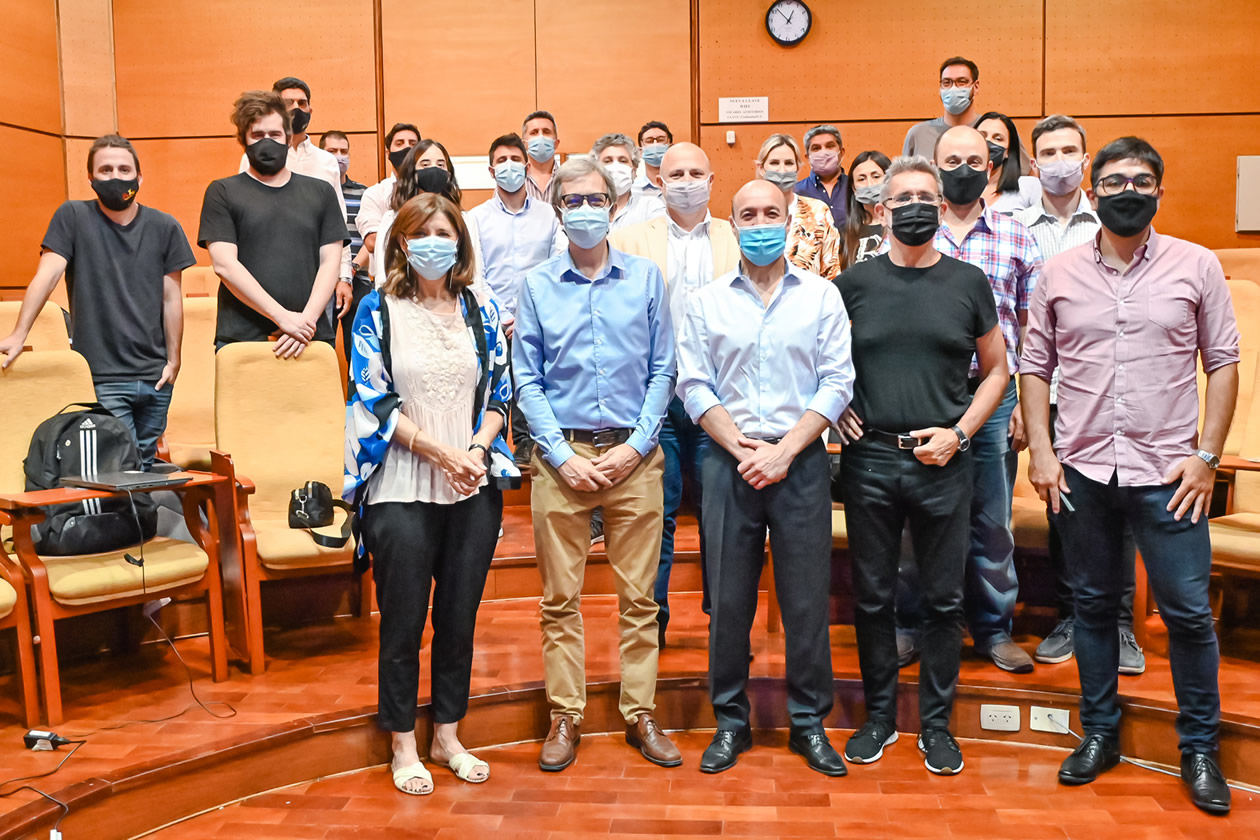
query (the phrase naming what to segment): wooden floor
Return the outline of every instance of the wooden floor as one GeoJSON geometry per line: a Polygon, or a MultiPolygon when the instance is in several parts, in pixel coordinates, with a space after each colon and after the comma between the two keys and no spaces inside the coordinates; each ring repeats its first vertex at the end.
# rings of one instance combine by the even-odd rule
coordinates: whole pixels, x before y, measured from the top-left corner
{"type": "MultiPolygon", "coordinates": [[[[192,703],[182,667],[165,646],[145,645],[138,653],[68,666],[62,671],[67,720],[57,731],[68,738],[92,733],[86,745],[55,775],[32,783],[49,792],[78,781],[209,742],[244,736],[261,726],[285,723],[304,716],[374,707],[376,700],[376,620],[348,619],[268,634],[268,672],[253,679],[235,670],[230,682],[212,684],[205,638],[181,639],[179,648],[194,670],[198,694],[204,700],[230,701],[238,715],[219,721],[198,708],[175,720],[97,732],[130,721],[154,720],[180,711],[192,703]]],[[[483,603],[479,616],[472,688],[474,693],[538,682],[542,675],[536,598],[483,603]]],[[[670,644],[660,658],[661,676],[702,675],[706,669],[707,622],[696,594],[673,595],[670,644]]],[[[1221,685],[1226,716],[1260,723],[1260,641],[1235,641],[1221,668],[1221,685]]],[[[52,769],[66,751],[33,753],[22,748],[13,681],[5,678],[0,685],[0,780],[33,775],[52,769]]],[[[1029,676],[1010,675],[971,655],[969,647],[964,655],[961,683],[1073,692],[1077,686],[1075,664],[1040,666],[1029,676]]],[[[588,675],[593,680],[615,675],[617,663],[615,597],[584,598],[588,675]]],[[[1007,773],[1029,782],[1034,797],[1054,797],[1057,789],[1041,763],[1059,761],[1063,752],[1034,752],[1038,762],[981,748],[975,755],[993,757],[972,770],[955,790],[970,790],[994,773],[1007,773]]],[[[1161,633],[1154,619],[1146,675],[1121,678],[1121,692],[1163,705],[1172,702],[1172,686],[1161,633]]],[[[754,633],[752,675],[780,676],[783,669],[782,636],[765,633],[764,597],[754,633]]],[[[856,677],[858,673],[852,627],[832,627],[834,667],[838,677],[856,677]]],[[[1260,809],[1260,801],[1238,794],[1232,826],[1243,813],[1260,809]]],[[[0,814],[36,797],[27,790],[0,801],[0,814]]],[[[1139,788],[1163,782],[1154,775],[1130,777],[1139,788]]],[[[427,694],[428,649],[422,655],[421,695],[427,694]]],[[[913,757],[909,740],[898,748],[899,761],[913,757]]],[[[1167,788],[1169,808],[1182,798],[1175,788],[1167,788]]],[[[700,745],[687,741],[693,768],[700,745]]],[[[596,764],[600,750],[588,751],[584,764],[596,764]]],[[[522,763],[534,751],[532,746],[514,759],[522,763]]],[[[918,784],[937,784],[920,772],[918,784]]],[[[1031,650],[1036,639],[1019,640],[1031,650]]],[[[740,773],[750,772],[758,762],[750,762],[740,773]]],[[[1125,839],[1163,835],[1128,834],[1125,839]]]]}
{"type": "MultiPolygon", "coordinates": [[[[435,793],[428,797],[410,797],[395,793],[384,766],[272,791],[150,834],[156,840],[229,840],[233,838],[369,838],[530,838],[560,840],[610,836],[947,838],[985,840],[1232,840],[1260,836],[1260,810],[1242,808],[1226,821],[1200,813],[1188,802],[1177,779],[1122,765],[1089,787],[1063,788],[1054,781],[1061,753],[1043,748],[963,741],[965,771],[953,779],[930,776],[911,738],[903,738],[875,765],[851,768],[848,778],[828,779],[808,769],[801,758],[787,751],[784,732],[759,733],[753,750],[732,770],[715,777],[702,775],[695,767],[711,734],[691,731],[678,737],[685,764],[672,770],[651,766],[615,735],[583,738],[576,763],[562,773],[541,773],[537,767],[537,743],[525,743],[478,751],[492,765],[492,778],[483,785],[464,784],[442,768],[434,768],[435,793]]],[[[832,732],[838,743],[846,734],[832,732]]]]}

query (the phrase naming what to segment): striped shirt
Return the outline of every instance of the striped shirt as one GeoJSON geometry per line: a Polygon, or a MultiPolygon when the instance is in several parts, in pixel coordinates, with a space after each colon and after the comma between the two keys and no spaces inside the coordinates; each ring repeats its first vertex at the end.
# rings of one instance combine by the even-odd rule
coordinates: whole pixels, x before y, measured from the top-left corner
{"type": "Polygon", "coordinates": [[[347,177],[341,184],[341,191],[346,208],[347,223],[350,235],[350,245],[352,256],[356,256],[363,245],[363,239],[357,228],[356,222],[362,199],[363,194],[368,187],[347,177]]]}

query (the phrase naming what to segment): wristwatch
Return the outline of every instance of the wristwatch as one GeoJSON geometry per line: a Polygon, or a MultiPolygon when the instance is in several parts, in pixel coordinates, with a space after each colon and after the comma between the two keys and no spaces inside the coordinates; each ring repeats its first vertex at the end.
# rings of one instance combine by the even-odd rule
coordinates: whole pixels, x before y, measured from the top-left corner
{"type": "Polygon", "coordinates": [[[952,431],[956,434],[959,440],[959,444],[958,451],[965,452],[969,449],[971,441],[969,437],[963,432],[959,426],[956,425],[952,427],[952,431]]]}
{"type": "Polygon", "coordinates": [[[485,463],[489,464],[490,456],[489,450],[483,445],[479,443],[474,443],[469,446],[469,451],[476,449],[480,449],[482,452],[482,457],[485,463]]]}
{"type": "Polygon", "coordinates": [[[1220,457],[1204,450],[1201,449],[1196,451],[1195,455],[1205,462],[1211,470],[1217,470],[1220,465],[1220,457]]]}

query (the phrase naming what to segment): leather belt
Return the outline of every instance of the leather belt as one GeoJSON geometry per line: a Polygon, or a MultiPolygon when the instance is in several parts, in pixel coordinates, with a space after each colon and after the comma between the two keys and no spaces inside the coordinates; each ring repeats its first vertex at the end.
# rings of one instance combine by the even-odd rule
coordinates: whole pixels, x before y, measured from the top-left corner
{"type": "Polygon", "coordinates": [[[892,445],[901,450],[911,450],[928,442],[930,438],[926,437],[918,438],[905,433],[891,433],[868,427],[864,432],[864,436],[880,442],[892,445]]]}
{"type": "Polygon", "coordinates": [[[566,441],[588,444],[600,449],[607,448],[624,443],[628,440],[632,433],[632,429],[609,428],[594,430],[578,430],[566,429],[561,432],[566,441]]]}

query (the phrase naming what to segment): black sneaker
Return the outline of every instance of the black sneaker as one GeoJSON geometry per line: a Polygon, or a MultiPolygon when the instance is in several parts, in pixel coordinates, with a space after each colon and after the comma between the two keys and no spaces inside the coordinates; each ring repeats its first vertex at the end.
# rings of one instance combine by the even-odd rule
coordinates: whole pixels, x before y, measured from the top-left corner
{"type": "Polygon", "coordinates": [[[845,742],[844,758],[849,762],[859,764],[869,764],[881,759],[884,749],[899,739],[894,723],[889,721],[869,721],[845,742]]]}
{"type": "Polygon", "coordinates": [[[964,766],[960,748],[950,733],[944,729],[929,729],[922,732],[918,739],[918,748],[925,754],[925,765],[928,770],[939,775],[953,775],[961,771],[964,766]]]}

